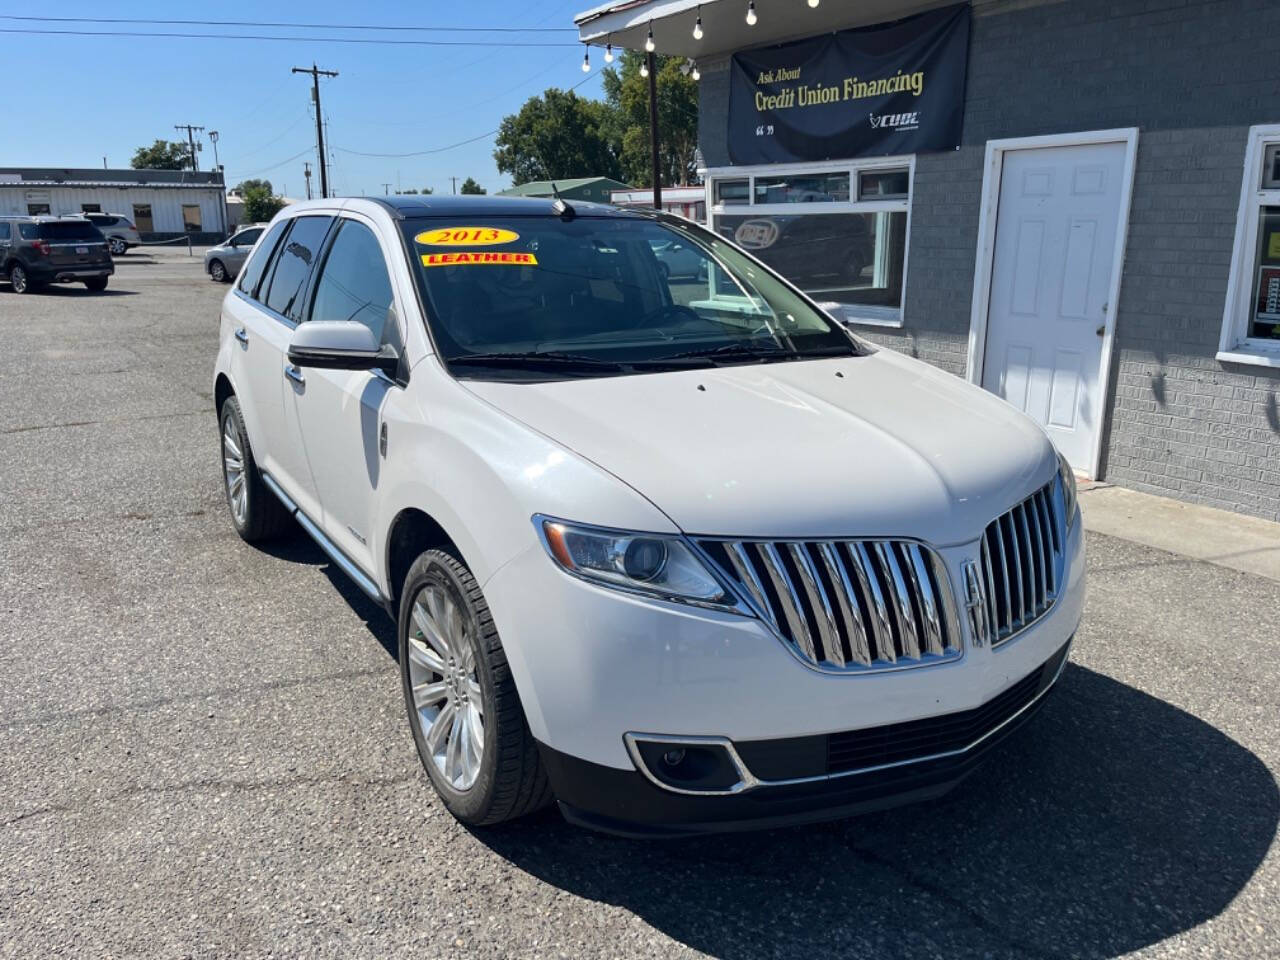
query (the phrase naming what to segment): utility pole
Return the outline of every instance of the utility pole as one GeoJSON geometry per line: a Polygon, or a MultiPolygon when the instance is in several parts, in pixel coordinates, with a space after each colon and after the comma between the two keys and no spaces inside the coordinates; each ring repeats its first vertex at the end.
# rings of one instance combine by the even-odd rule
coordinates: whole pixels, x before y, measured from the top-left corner
{"type": "Polygon", "coordinates": [[[313,66],[309,68],[292,68],[291,73],[308,73],[312,75],[313,81],[312,97],[316,113],[316,124],[317,146],[321,192],[321,198],[328,198],[328,186],[327,165],[325,153],[322,114],[318,79],[321,75],[334,78],[338,76],[338,71],[319,70],[313,61],[313,66]]]}
{"type": "Polygon", "coordinates": [[[384,189],[384,196],[389,194],[389,187],[392,185],[389,183],[383,183],[384,189]]]}
{"type": "Polygon", "coordinates": [[[214,170],[222,184],[221,185],[221,207],[223,232],[230,237],[230,228],[228,212],[226,201],[226,192],[225,177],[223,169],[219,162],[217,146],[219,138],[219,131],[211,130],[208,135],[213,147],[215,158],[214,170]]]}
{"type": "Polygon", "coordinates": [[[191,160],[193,172],[198,172],[199,170],[196,146],[194,138],[194,132],[204,132],[204,127],[187,124],[175,125],[175,130],[180,132],[184,130],[188,133],[191,160]]]}
{"type": "Polygon", "coordinates": [[[452,191],[455,196],[457,192],[456,187],[458,177],[455,176],[450,177],[452,184],[452,191]]]}
{"type": "Polygon", "coordinates": [[[306,197],[308,200],[312,200],[311,183],[311,170],[308,162],[304,162],[304,176],[306,183],[306,197]]]}
{"type": "Polygon", "coordinates": [[[661,189],[661,176],[659,150],[656,61],[654,52],[647,52],[646,56],[648,79],[650,135],[651,143],[651,162],[653,182],[653,205],[656,210],[662,210],[661,189]]]}

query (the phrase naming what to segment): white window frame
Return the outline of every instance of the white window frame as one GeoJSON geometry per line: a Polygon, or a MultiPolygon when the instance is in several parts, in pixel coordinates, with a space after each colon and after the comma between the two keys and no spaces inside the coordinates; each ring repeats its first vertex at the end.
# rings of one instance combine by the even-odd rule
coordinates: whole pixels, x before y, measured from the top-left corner
{"type": "Polygon", "coordinates": [[[904,212],[906,216],[901,301],[899,307],[879,307],[874,305],[842,304],[838,309],[830,311],[835,319],[843,323],[900,329],[904,325],[911,230],[911,211],[914,182],[915,154],[867,159],[703,168],[698,171],[704,181],[706,193],[707,228],[715,231],[716,216],[752,214],[793,216],[808,214],[904,212]],[[755,179],[759,177],[847,172],[850,176],[851,195],[856,197],[861,173],[904,169],[908,172],[907,198],[869,201],[852,200],[845,202],[802,204],[755,204],[755,179]],[[749,204],[715,204],[714,199],[715,182],[719,181],[747,179],[749,204]]]}
{"type": "Polygon", "coordinates": [[[1254,126],[1250,128],[1245,159],[1242,185],[1219,349],[1216,357],[1220,362],[1240,363],[1280,368],[1280,342],[1249,337],[1253,316],[1254,265],[1257,259],[1261,210],[1266,206],[1280,206],[1280,189],[1262,189],[1262,164],[1267,147],[1280,143],[1280,124],[1254,126]]]}

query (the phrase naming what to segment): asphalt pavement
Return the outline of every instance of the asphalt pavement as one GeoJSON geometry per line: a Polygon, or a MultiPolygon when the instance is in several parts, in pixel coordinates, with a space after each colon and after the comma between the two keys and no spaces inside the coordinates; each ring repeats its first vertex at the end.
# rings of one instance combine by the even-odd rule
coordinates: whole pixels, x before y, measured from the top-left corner
{"type": "Polygon", "coordinates": [[[395,664],[393,627],[301,534],[261,551],[234,536],[221,490],[211,386],[220,288],[179,250],[125,256],[104,296],[73,287],[21,298],[0,284],[0,817],[0,957],[727,957],[1242,957],[1280,956],[1280,582],[1102,535],[1088,535],[1090,604],[1068,668],[1045,709],[974,776],[941,801],[837,823],[745,835],[644,844],[570,828],[553,811],[503,828],[471,832],[455,824],[434,797],[410,741],[395,664]]]}

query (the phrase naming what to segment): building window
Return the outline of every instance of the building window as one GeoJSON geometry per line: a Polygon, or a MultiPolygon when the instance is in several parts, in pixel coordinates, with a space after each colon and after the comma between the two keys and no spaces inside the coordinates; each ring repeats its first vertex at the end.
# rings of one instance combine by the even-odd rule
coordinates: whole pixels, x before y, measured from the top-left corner
{"type": "Polygon", "coordinates": [[[99,203],[82,203],[80,206],[81,213],[102,213],[101,206],[99,203]]]}
{"type": "Polygon", "coordinates": [[[1241,195],[1219,355],[1220,360],[1280,367],[1280,125],[1251,127],[1246,153],[1241,195]]]}
{"type": "Polygon", "coordinates": [[[27,203],[27,211],[29,216],[48,215],[51,213],[49,203],[27,203]]]}
{"type": "Polygon", "coordinates": [[[182,210],[184,227],[185,231],[189,233],[202,231],[202,225],[200,208],[198,204],[182,204],[182,210]]]}
{"type": "Polygon", "coordinates": [[[147,233],[154,232],[154,228],[151,205],[134,203],[132,207],[134,224],[139,232],[147,233]]]}
{"type": "Polygon", "coordinates": [[[845,322],[901,327],[908,238],[913,157],[874,160],[727,168],[706,171],[712,230],[744,247],[797,285],[829,312],[845,322]]]}

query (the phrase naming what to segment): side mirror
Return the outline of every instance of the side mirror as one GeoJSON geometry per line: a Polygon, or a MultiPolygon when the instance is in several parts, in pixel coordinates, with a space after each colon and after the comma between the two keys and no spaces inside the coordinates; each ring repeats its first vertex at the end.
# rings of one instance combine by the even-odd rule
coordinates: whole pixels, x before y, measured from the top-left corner
{"type": "Polygon", "coordinates": [[[295,330],[288,347],[288,359],[294,366],[327,369],[356,370],[379,370],[393,376],[399,366],[399,355],[392,346],[380,344],[370,329],[362,324],[348,321],[313,321],[299,325],[295,330]]]}

